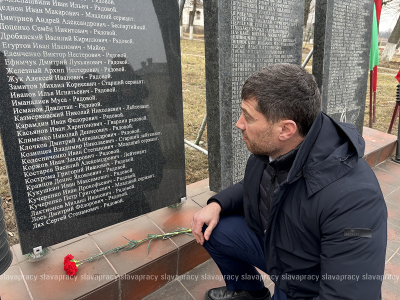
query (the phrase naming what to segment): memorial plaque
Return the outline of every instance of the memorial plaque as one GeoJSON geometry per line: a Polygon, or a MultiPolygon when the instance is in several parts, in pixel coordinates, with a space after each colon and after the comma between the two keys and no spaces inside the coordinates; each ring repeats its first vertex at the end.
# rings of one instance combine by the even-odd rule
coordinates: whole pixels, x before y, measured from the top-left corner
{"type": "Polygon", "coordinates": [[[374,2],[366,0],[356,1],[316,0],[316,10],[314,39],[313,72],[321,91],[322,101],[322,110],[336,120],[356,125],[358,131],[362,133],[368,76],[373,10],[374,2]]]}
{"type": "Polygon", "coordinates": [[[234,126],[241,114],[241,88],[247,77],[256,71],[271,64],[280,63],[300,64],[302,55],[302,40],[304,0],[289,1],[247,0],[243,1],[223,0],[216,1],[206,0],[204,4],[205,16],[205,38],[207,105],[207,117],[209,157],[210,189],[214,191],[218,191],[240,181],[243,177],[246,164],[249,153],[243,141],[241,131],[234,126]]]}
{"type": "Polygon", "coordinates": [[[23,254],[38,246],[46,247],[180,201],[185,194],[184,148],[178,4],[176,0],[86,0],[76,1],[54,0],[2,0],[0,16],[1,41],[0,52],[1,71],[0,100],[0,129],[23,254]]]}

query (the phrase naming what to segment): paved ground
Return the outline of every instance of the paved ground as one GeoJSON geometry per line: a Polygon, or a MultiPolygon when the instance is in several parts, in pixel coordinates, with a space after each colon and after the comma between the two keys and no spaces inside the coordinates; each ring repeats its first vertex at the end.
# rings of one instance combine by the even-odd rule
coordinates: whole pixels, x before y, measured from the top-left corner
{"type": "MultiPolygon", "coordinates": [[[[400,165],[388,160],[373,168],[381,186],[384,195],[388,210],[388,238],[385,273],[387,276],[382,285],[382,300],[396,300],[400,299],[400,165]]],[[[223,286],[224,284],[217,266],[212,260],[211,259],[185,274],[145,298],[145,300],[157,300],[161,299],[166,300],[172,299],[203,300],[206,290],[214,287],[223,286]]],[[[265,285],[273,292],[273,284],[266,276],[265,285]]]]}

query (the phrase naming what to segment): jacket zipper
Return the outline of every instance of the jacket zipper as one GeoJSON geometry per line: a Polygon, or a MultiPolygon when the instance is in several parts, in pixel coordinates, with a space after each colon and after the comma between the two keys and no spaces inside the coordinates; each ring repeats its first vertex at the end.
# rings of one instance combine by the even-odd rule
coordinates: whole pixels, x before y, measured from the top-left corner
{"type": "Polygon", "coordinates": [[[271,212],[271,204],[272,196],[274,192],[274,183],[276,176],[275,170],[271,177],[271,183],[270,188],[268,192],[267,204],[268,206],[268,219],[271,212]]]}

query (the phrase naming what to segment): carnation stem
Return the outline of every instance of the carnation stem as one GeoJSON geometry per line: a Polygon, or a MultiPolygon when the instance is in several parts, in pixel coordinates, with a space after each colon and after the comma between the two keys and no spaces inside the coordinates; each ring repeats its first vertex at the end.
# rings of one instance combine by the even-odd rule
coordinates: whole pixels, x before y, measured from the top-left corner
{"type": "MultiPolygon", "coordinates": [[[[96,259],[98,259],[112,252],[117,253],[120,251],[125,251],[133,249],[146,242],[150,242],[155,239],[167,239],[174,236],[181,234],[186,234],[191,235],[192,229],[178,228],[178,230],[172,232],[159,235],[155,234],[149,234],[147,238],[141,240],[135,241],[137,240],[128,240],[128,243],[112,249],[105,252],[100,253],[88,258],[78,261],[74,260],[74,263],[75,261],[77,267],[87,262],[90,262],[96,259]]],[[[149,252],[149,247],[147,250],[147,256],[149,252]]]]}

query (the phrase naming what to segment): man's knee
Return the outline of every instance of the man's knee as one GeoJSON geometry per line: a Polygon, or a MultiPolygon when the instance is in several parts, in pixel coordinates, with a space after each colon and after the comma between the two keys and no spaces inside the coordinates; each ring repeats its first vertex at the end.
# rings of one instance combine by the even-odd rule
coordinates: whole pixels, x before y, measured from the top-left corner
{"type": "MultiPolygon", "coordinates": [[[[217,225],[213,230],[210,235],[208,243],[217,242],[214,244],[223,245],[230,245],[232,242],[232,238],[236,235],[240,236],[245,235],[247,230],[251,231],[247,226],[244,216],[234,215],[226,216],[221,217],[217,225]]],[[[208,226],[204,225],[202,229],[203,235],[208,226]]]]}
{"type": "MultiPolygon", "coordinates": [[[[227,224],[229,226],[230,220],[229,222],[229,217],[221,217],[216,227],[212,231],[208,241],[204,239],[204,243],[203,246],[206,250],[210,247],[214,249],[214,246],[222,244],[222,245],[225,244],[224,240],[227,240],[223,237],[227,234],[226,229],[227,224]]],[[[205,224],[202,229],[203,235],[205,232],[205,230],[209,227],[205,224]]]]}
{"type": "MultiPolygon", "coordinates": [[[[208,241],[206,240],[204,240],[204,242],[203,246],[207,247],[208,246],[204,244],[207,244],[212,243],[214,239],[218,234],[219,236],[219,231],[218,224],[213,230],[211,233],[211,234],[208,241]]],[[[205,230],[209,227],[206,225],[204,225],[202,229],[202,232],[204,236],[205,230]]]]}

